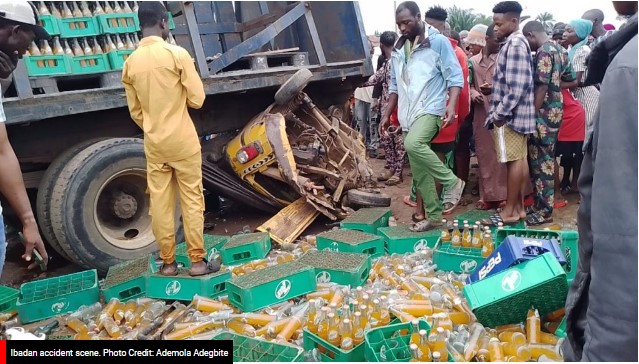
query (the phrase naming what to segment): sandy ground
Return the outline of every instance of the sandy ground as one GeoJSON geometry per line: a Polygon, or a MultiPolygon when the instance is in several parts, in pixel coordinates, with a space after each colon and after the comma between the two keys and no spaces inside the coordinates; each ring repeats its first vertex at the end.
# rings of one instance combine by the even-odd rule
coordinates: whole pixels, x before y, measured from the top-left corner
{"type": "MultiPolygon", "coordinates": [[[[82,271],[81,267],[68,262],[59,257],[54,257],[47,272],[28,271],[24,262],[19,258],[23,251],[22,245],[10,241],[7,253],[7,259],[0,284],[17,287],[24,282],[67,274],[82,271]]],[[[246,226],[253,230],[269,219],[270,215],[256,211],[252,211],[242,206],[235,206],[222,213],[218,211],[207,211],[206,225],[208,234],[231,235],[241,231],[246,226]]],[[[411,216],[414,210],[403,203],[403,197],[410,192],[410,178],[408,168],[405,168],[404,182],[396,186],[384,188],[384,192],[392,197],[391,209],[399,226],[411,224],[411,216]]],[[[576,213],[578,206],[578,195],[565,196],[569,203],[567,207],[554,211],[554,224],[560,224],[563,229],[576,229],[576,213]]],[[[476,168],[471,168],[471,177],[461,204],[454,212],[452,216],[472,210],[478,198],[469,194],[473,186],[477,184],[476,168]]],[[[304,234],[315,234],[327,230],[332,226],[331,221],[320,216],[307,230],[304,234]]],[[[383,171],[384,160],[371,160],[376,173],[383,171]]],[[[477,162],[472,158],[471,166],[477,162]]]]}

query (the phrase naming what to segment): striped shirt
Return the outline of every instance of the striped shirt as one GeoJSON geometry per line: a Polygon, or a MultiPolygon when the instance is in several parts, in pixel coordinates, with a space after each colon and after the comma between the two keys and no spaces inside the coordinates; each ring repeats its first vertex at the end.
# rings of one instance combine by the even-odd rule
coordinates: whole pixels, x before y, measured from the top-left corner
{"type": "Polygon", "coordinates": [[[534,89],[531,51],[526,39],[519,30],[510,35],[498,55],[495,69],[489,114],[486,120],[486,126],[490,125],[496,121],[503,121],[513,130],[521,134],[533,134],[535,130],[534,89]]]}
{"type": "MultiPolygon", "coordinates": [[[[599,90],[594,86],[586,86],[584,87],[578,87],[573,90],[573,95],[583,106],[586,113],[586,131],[585,140],[588,141],[590,136],[592,133],[595,116],[599,103],[599,90]]],[[[577,49],[571,63],[575,72],[583,72],[581,82],[585,81],[587,70],[587,60],[591,50],[586,44],[577,49]]]]}

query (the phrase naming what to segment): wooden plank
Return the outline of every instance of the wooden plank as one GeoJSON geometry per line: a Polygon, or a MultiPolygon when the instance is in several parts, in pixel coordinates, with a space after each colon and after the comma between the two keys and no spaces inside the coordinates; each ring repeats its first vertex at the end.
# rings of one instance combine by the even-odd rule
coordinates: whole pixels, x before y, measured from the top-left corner
{"type": "Polygon", "coordinates": [[[305,3],[301,2],[283,16],[254,36],[229,50],[220,57],[213,61],[210,68],[212,73],[217,73],[242,57],[258,49],[267,43],[283,30],[292,24],[305,13],[305,3]]]}
{"type": "Polygon", "coordinates": [[[16,90],[18,97],[22,98],[33,97],[33,94],[25,64],[23,59],[20,59],[18,63],[16,68],[13,73],[13,78],[15,85],[16,90]]]}
{"type": "Polygon", "coordinates": [[[44,169],[43,171],[27,172],[22,174],[24,180],[25,188],[38,188],[41,180],[45,172],[44,169]]]}
{"type": "Polygon", "coordinates": [[[283,209],[270,219],[256,229],[263,232],[269,232],[272,239],[282,245],[293,243],[317,217],[319,213],[312,204],[308,203],[303,196],[283,209]]]}
{"type": "MultiPolygon", "coordinates": [[[[230,1],[212,1],[215,13],[217,16],[217,21],[222,22],[229,22],[236,21],[236,18],[232,2],[230,1]]],[[[234,47],[241,43],[241,38],[239,34],[233,33],[225,33],[221,35],[222,47],[225,51],[234,47]]]]}

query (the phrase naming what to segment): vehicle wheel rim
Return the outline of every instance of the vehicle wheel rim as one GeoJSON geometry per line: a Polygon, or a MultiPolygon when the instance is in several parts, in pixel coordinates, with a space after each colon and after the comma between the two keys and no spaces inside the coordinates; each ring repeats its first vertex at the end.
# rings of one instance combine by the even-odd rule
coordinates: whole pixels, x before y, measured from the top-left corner
{"type": "Polygon", "coordinates": [[[98,192],[93,211],[95,225],[103,238],[112,245],[118,248],[128,250],[134,250],[142,248],[154,243],[155,239],[152,230],[151,217],[148,213],[150,204],[149,198],[146,192],[146,171],[142,169],[128,169],[118,172],[103,183],[98,192]]]}

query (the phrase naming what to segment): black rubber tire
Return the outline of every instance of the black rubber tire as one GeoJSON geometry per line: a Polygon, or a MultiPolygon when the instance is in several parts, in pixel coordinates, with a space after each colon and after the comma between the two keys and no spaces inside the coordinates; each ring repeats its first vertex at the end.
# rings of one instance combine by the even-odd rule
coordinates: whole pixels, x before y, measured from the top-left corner
{"type": "Polygon", "coordinates": [[[375,193],[367,192],[355,189],[352,189],[347,192],[348,200],[349,204],[364,207],[389,207],[391,204],[391,198],[383,193],[375,193]]]}
{"type": "Polygon", "coordinates": [[[306,87],[310,81],[313,76],[311,72],[307,69],[300,69],[292,76],[279,88],[274,97],[276,105],[286,105],[306,87]]]}
{"type": "Polygon", "coordinates": [[[58,178],[63,169],[73,157],[89,146],[105,138],[99,138],[81,142],[69,148],[55,158],[48,167],[43,176],[38,187],[36,202],[36,212],[39,226],[43,236],[47,243],[62,257],[67,260],[72,261],[71,257],[64,250],[55,236],[52,225],[50,215],[50,208],[53,189],[58,178]]]}
{"type": "MultiPolygon", "coordinates": [[[[67,166],[63,169],[53,190],[53,198],[51,215],[55,235],[64,250],[72,252],[73,261],[86,268],[95,268],[103,275],[112,266],[125,261],[154,253],[158,248],[154,238],[149,243],[138,249],[122,249],[108,242],[101,234],[97,227],[94,217],[94,205],[103,183],[120,171],[135,169],[146,170],[146,161],[142,139],[126,138],[114,138],[95,143],[83,150],[68,162],[67,166]]],[[[176,242],[184,241],[181,220],[176,225],[176,242]]],[[[140,213],[148,215],[148,208],[140,213]]]]}

